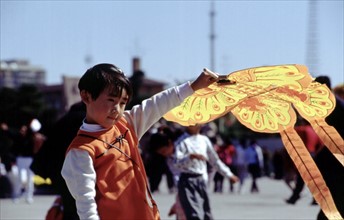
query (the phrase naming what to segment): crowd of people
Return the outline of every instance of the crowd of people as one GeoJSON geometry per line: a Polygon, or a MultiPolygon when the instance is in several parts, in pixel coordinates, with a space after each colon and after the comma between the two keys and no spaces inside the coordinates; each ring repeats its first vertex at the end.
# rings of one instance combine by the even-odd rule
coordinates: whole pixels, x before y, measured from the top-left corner
{"type": "MultiPolygon", "coordinates": [[[[45,178],[50,178],[56,193],[61,196],[64,206],[64,219],[110,218],[114,210],[135,206],[136,210],[130,217],[159,219],[159,212],[151,193],[159,193],[159,188],[163,175],[166,175],[169,191],[176,194],[176,200],[171,209],[170,214],[176,214],[177,219],[213,219],[207,190],[211,184],[215,193],[224,193],[224,181],[228,180],[229,186],[228,192],[241,194],[246,179],[250,180],[250,193],[259,193],[259,178],[263,176],[285,179],[292,192],[291,197],[285,201],[294,205],[299,198],[304,184],[284,150],[272,152],[253,138],[232,139],[218,135],[217,131],[209,132],[214,126],[207,125],[183,127],[159,119],[162,115],[195,91],[205,87],[214,82],[212,77],[203,73],[193,82],[180,85],[165,91],[143,102],[129,111],[125,107],[133,93],[128,80],[119,68],[110,64],[101,64],[88,69],[80,81],[79,86],[82,102],[74,104],[68,113],[57,122],[50,132],[44,135],[40,134],[41,124],[36,118],[16,130],[10,129],[6,123],[1,124],[0,132],[1,144],[0,166],[1,175],[0,198],[11,197],[16,204],[23,196],[28,204],[33,202],[34,188],[33,178],[35,174],[45,178]],[[132,197],[138,198],[133,201],[132,197]]],[[[311,135],[310,126],[302,124],[297,130],[304,141],[311,154],[318,163],[330,189],[339,193],[333,197],[336,203],[341,202],[343,193],[338,188],[331,175],[325,175],[325,167],[323,160],[330,157],[322,143],[311,135]]],[[[343,137],[343,124],[337,123],[338,115],[343,116],[343,99],[337,95],[337,116],[329,117],[330,122],[343,137]]],[[[326,219],[321,212],[318,219],[326,219]]],[[[128,213],[117,210],[128,218],[128,213]]],[[[342,181],[343,177],[337,176],[337,181],[342,181]]],[[[339,205],[338,210],[343,211],[343,207],[339,205]]],[[[339,172],[344,169],[339,165],[339,172]]]]}
{"type": "Polygon", "coordinates": [[[0,159],[2,167],[1,176],[1,197],[11,197],[16,204],[22,196],[27,203],[32,203],[34,194],[34,173],[30,167],[33,161],[34,156],[40,149],[45,140],[45,136],[40,133],[41,123],[36,119],[34,118],[27,123],[23,125],[18,129],[10,129],[6,123],[1,123],[1,155],[0,159]]]}
{"type": "MultiPolygon", "coordinates": [[[[267,160],[271,160],[270,156],[272,152],[267,152],[263,156],[263,151],[268,151],[260,146],[255,139],[246,139],[242,138],[234,143],[227,138],[227,141],[215,132],[211,132],[217,136],[209,136],[206,132],[209,128],[206,124],[200,128],[200,134],[208,137],[212,148],[217,155],[218,159],[238,177],[238,183],[235,188],[233,181],[228,182],[229,187],[228,192],[236,192],[241,193],[244,182],[249,176],[252,181],[250,192],[254,193],[258,193],[259,191],[257,183],[257,179],[265,175],[270,177],[273,171],[266,173],[264,171],[271,169],[264,167],[270,165],[264,162],[267,160]]],[[[146,158],[147,170],[153,170],[154,174],[152,175],[148,172],[149,181],[154,183],[154,190],[151,192],[159,191],[157,187],[161,180],[163,175],[166,175],[167,183],[170,192],[174,192],[173,187],[176,187],[176,184],[171,183],[170,179],[173,177],[171,166],[166,165],[166,159],[159,159],[158,163],[156,158],[164,158],[161,154],[157,153],[154,146],[157,144],[149,143],[146,151],[148,155],[146,158]],[[153,169],[155,167],[161,167],[157,170],[153,169]]],[[[216,193],[223,193],[224,191],[223,187],[225,179],[223,174],[213,167],[209,161],[207,163],[207,170],[202,173],[207,172],[206,182],[208,186],[214,186],[213,191],[216,193]]],[[[182,128],[173,124],[166,125],[164,124],[153,132],[152,137],[154,140],[155,135],[160,133],[168,128],[178,133],[179,133],[183,130],[187,130],[186,128],[182,128]]],[[[165,141],[160,140],[163,144],[165,141]]],[[[171,133],[172,131],[167,132],[171,133]]]]}

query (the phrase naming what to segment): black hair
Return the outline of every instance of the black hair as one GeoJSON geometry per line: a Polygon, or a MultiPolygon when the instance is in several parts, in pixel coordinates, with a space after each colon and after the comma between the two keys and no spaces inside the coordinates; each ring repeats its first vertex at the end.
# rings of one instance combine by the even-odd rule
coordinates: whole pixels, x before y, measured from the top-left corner
{"type": "Polygon", "coordinates": [[[248,147],[247,146],[247,142],[245,138],[243,137],[239,139],[239,144],[244,148],[248,147]]]}
{"type": "Polygon", "coordinates": [[[121,96],[123,89],[125,89],[129,97],[129,101],[131,98],[133,93],[132,91],[132,87],[129,80],[125,75],[121,69],[112,64],[102,63],[103,64],[98,64],[88,69],[84,74],[79,81],[78,86],[80,92],[84,90],[90,93],[93,99],[97,99],[102,92],[106,89],[110,89],[112,95],[117,97],[121,96]]]}
{"type": "Polygon", "coordinates": [[[149,148],[151,152],[156,152],[160,149],[169,145],[169,143],[171,140],[169,136],[163,133],[158,132],[151,135],[149,143],[149,148]]]}
{"type": "Polygon", "coordinates": [[[331,88],[331,81],[329,77],[324,75],[316,77],[315,81],[321,83],[321,84],[325,84],[330,90],[331,88]]]}
{"type": "Polygon", "coordinates": [[[158,132],[151,135],[149,143],[149,148],[151,152],[155,152],[163,147],[164,147],[168,146],[171,141],[173,142],[177,140],[183,133],[183,130],[179,129],[176,129],[174,130],[167,126],[162,126],[158,128],[158,132]]]}
{"type": "Polygon", "coordinates": [[[257,140],[255,139],[251,139],[250,144],[251,145],[258,143],[257,142],[257,140]]]}

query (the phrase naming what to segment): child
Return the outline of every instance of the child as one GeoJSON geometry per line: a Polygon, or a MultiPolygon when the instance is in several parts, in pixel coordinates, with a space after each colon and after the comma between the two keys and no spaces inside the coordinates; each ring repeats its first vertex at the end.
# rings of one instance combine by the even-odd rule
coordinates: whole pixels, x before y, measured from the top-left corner
{"type": "Polygon", "coordinates": [[[171,88],[143,101],[141,105],[134,106],[130,111],[124,111],[132,95],[132,89],[128,79],[120,69],[111,64],[99,64],[87,70],[80,80],[78,85],[82,101],[86,104],[86,117],[77,135],[68,148],[61,173],[71,193],[75,199],[78,213],[80,219],[159,219],[160,215],[156,204],[149,191],[145,171],[138,147],[138,143],[143,134],[168,111],[178,105],[195,91],[207,87],[216,80],[206,73],[202,73],[193,83],[187,83],[171,88]]]}
{"type": "MultiPolygon", "coordinates": [[[[175,159],[174,154],[174,143],[173,143],[180,133],[182,134],[180,130],[173,130],[168,127],[163,126],[159,128],[158,132],[153,134],[150,138],[149,147],[151,152],[154,152],[163,156],[166,160],[168,167],[172,173],[175,184],[177,186],[179,176],[180,174],[179,170],[175,168],[174,163],[175,159]]],[[[177,220],[182,220],[186,219],[184,212],[180,204],[179,198],[177,193],[175,202],[170,209],[168,216],[175,215],[177,220]]]]}
{"type": "Polygon", "coordinates": [[[208,175],[207,172],[207,162],[209,162],[215,169],[217,171],[228,178],[233,183],[239,180],[224,163],[220,160],[209,139],[207,136],[200,134],[201,125],[199,125],[186,127],[186,132],[177,138],[174,138],[178,135],[168,135],[168,131],[163,134],[154,134],[151,139],[151,147],[153,147],[156,152],[167,157],[169,166],[176,179],[178,187],[178,195],[175,203],[177,207],[181,206],[183,212],[176,208],[177,219],[213,219],[210,206],[207,190],[208,175]]]}
{"type": "Polygon", "coordinates": [[[180,174],[178,182],[178,189],[179,199],[187,219],[213,219],[210,206],[210,203],[207,190],[207,162],[217,171],[234,183],[238,181],[238,179],[224,163],[220,160],[209,139],[207,136],[200,134],[201,125],[196,125],[194,126],[190,126],[186,128],[186,132],[174,142],[175,146],[175,165],[180,170],[180,174]]]}

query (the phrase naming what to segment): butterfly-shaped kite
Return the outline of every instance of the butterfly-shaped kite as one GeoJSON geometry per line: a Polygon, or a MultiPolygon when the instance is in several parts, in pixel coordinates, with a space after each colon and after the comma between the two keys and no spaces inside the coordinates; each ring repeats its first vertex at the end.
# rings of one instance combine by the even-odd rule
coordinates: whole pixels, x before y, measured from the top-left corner
{"type": "Polygon", "coordinates": [[[283,142],[286,149],[296,166],[304,181],[325,214],[330,219],[343,219],[338,211],[328,188],[320,172],[300,137],[294,129],[297,117],[295,110],[310,123],[315,131],[323,142],[340,162],[344,167],[344,144],[343,140],[336,130],[325,122],[325,118],[332,112],[335,106],[335,97],[326,86],[316,82],[310,75],[306,66],[300,65],[278,65],[276,66],[266,66],[246,69],[234,72],[224,76],[219,76],[206,69],[205,71],[217,78],[217,82],[204,89],[198,90],[191,96],[185,99],[183,103],[164,115],[165,119],[186,126],[206,123],[216,119],[230,112],[245,126],[256,132],[275,133],[280,133],[283,142]]]}

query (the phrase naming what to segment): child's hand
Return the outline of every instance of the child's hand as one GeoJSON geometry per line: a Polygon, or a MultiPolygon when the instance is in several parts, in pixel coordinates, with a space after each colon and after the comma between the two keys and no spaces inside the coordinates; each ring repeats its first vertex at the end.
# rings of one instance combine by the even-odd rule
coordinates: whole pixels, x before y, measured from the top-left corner
{"type": "Polygon", "coordinates": [[[194,154],[190,154],[190,159],[196,159],[204,161],[208,160],[202,155],[200,154],[196,154],[192,153],[194,154]]]}
{"type": "Polygon", "coordinates": [[[205,69],[198,77],[196,80],[191,83],[191,88],[195,91],[208,87],[208,86],[216,81],[218,77],[216,74],[209,74],[213,72],[210,72],[205,69]]]}
{"type": "Polygon", "coordinates": [[[229,178],[229,179],[231,183],[235,183],[239,181],[239,178],[236,176],[234,175],[229,178]]]}

